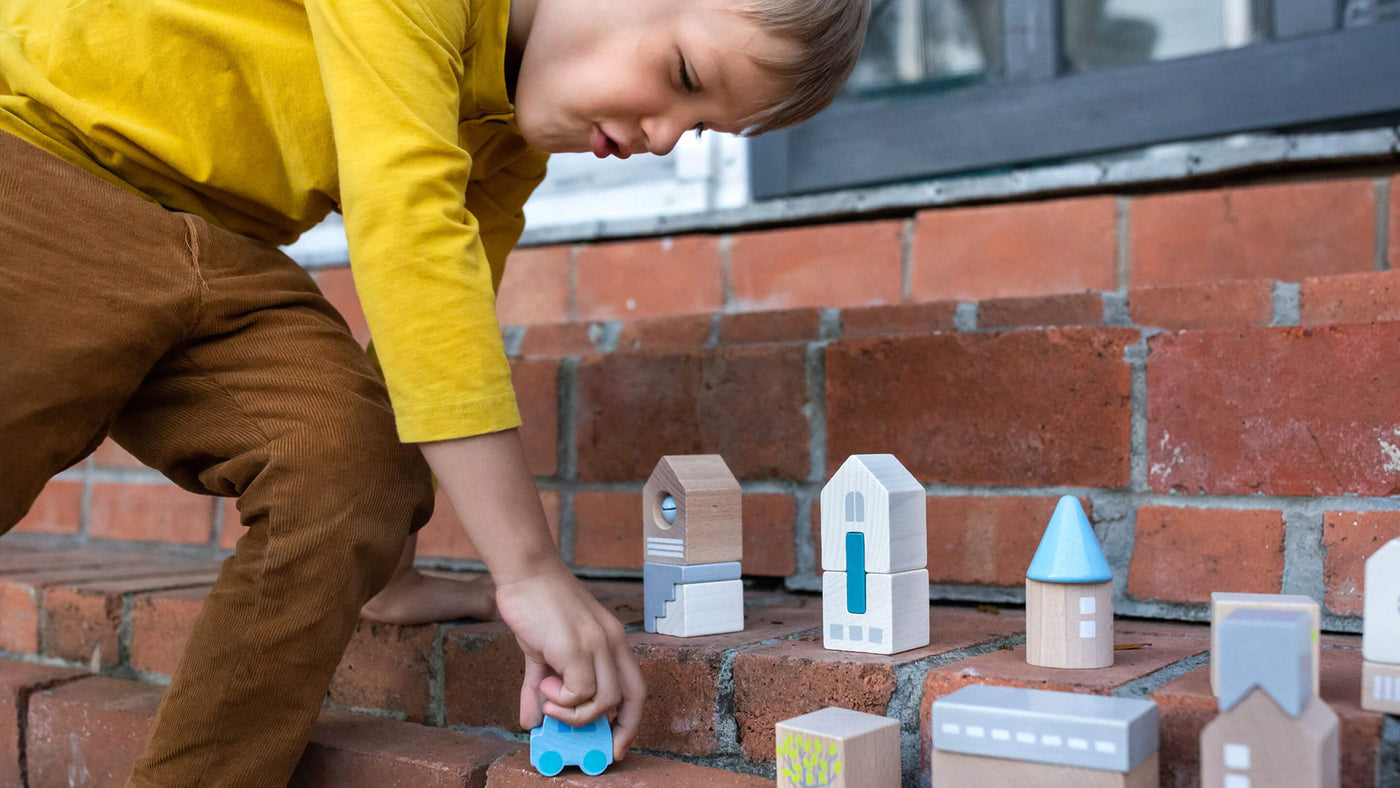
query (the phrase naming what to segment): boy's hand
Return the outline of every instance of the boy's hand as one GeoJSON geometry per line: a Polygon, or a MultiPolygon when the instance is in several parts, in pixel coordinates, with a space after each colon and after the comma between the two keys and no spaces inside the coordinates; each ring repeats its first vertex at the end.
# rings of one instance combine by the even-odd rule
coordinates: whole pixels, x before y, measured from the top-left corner
{"type": "Polygon", "coordinates": [[[602,607],[571,573],[566,570],[541,573],[500,586],[497,591],[497,603],[502,619],[512,628],[526,660],[525,677],[521,692],[520,725],[528,730],[542,724],[545,713],[575,727],[617,709],[613,731],[615,760],[621,761],[638,728],[646,692],[644,681],[619,621],[602,607]]]}
{"type": "Polygon", "coordinates": [[[614,728],[614,760],[621,760],[639,725],[645,693],[644,682],[618,620],[605,610],[570,572],[554,545],[517,429],[465,438],[420,444],[421,450],[497,584],[496,598],[499,615],[511,627],[526,658],[526,676],[522,690],[521,725],[529,729],[541,724],[543,712],[576,726],[617,709],[617,724],[614,728]]]}

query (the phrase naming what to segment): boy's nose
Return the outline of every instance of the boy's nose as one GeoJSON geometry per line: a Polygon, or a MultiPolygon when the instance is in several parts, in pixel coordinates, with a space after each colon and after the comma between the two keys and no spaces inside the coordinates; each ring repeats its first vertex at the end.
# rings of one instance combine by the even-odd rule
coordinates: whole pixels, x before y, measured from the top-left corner
{"type": "Polygon", "coordinates": [[[686,129],[680,124],[663,120],[659,120],[643,125],[644,142],[632,148],[635,151],[645,150],[658,156],[664,156],[670,153],[686,129]]]}

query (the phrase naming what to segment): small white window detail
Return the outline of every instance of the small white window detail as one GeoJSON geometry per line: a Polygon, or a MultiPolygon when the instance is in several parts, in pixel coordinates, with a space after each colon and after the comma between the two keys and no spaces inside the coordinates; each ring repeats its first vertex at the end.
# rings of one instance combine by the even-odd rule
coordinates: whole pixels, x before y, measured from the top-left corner
{"type": "Polygon", "coordinates": [[[1096,752],[1111,755],[1117,753],[1117,748],[1115,742],[1100,740],[1096,740],[1094,743],[1094,748],[1096,752]]]}
{"type": "Polygon", "coordinates": [[[1035,734],[1030,732],[1018,731],[1016,734],[1016,742],[1023,744],[1028,744],[1033,745],[1036,740],[1035,734]]]}
{"type": "Polygon", "coordinates": [[[1096,635],[1096,621],[1080,621],[1079,634],[1081,639],[1093,639],[1096,635]]]}
{"type": "Polygon", "coordinates": [[[1226,774],[1224,780],[1223,788],[1251,788],[1251,778],[1245,775],[1233,774],[1226,774]]]}
{"type": "Polygon", "coordinates": [[[855,491],[847,492],[845,499],[845,518],[847,522],[864,522],[864,502],[862,493],[855,491]]]}
{"type": "Polygon", "coordinates": [[[941,726],[941,732],[950,735],[959,735],[960,731],[960,727],[956,724],[952,723],[943,723],[941,726]]]}
{"type": "Polygon", "coordinates": [[[1246,770],[1251,769],[1251,761],[1250,746],[1242,744],[1225,743],[1224,748],[1224,764],[1227,769],[1246,770]]]}
{"type": "Polygon", "coordinates": [[[1091,596],[1084,596],[1079,599],[1080,615],[1094,615],[1096,611],[1096,599],[1091,596]]]}
{"type": "Polygon", "coordinates": [[[991,732],[992,739],[999,741],[1010,741],[1011,738],[1010,731],[1005,729],[993,729],[991,732]]]}
{"type": "Polygon", "coordinates": [[[979,726],[968,725],[965,729],[967,736],[974,738],[981,738],[985,736],[985,731],[983,727],[979,726]]]}
{"type": "Polygon", "coordinates": [[[1072,737],[1068,738],[1068,748],[1076,750],[1089,750],[1089,743],[1087,739],[1072,737]]]}
{"type": "Polygon", "coordinates": [[[1059,747],[1063,746],[1063,739],[1060,735],[1045,734],[1041,736],[1041,744],[1050,747],[1059,747]]]}

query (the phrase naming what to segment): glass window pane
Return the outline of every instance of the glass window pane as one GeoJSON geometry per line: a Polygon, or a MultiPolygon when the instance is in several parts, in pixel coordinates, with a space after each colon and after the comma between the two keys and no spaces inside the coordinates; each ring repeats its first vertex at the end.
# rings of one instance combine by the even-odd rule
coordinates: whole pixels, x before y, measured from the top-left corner
{"type": "Polygon", "coordinates": [[[1264,0],[1062,0],[1065,56],[1071,70],[1101,69],[1171,59],[1244,46],[1262,39],[1264,0]]]}
{"type": "Polygon", "coordinates": [[[872,0],[872,15],[861,60],[848,84],[851,90],[865,91],[910,85],[944,84],[951,86],[980,80],[997,68],[1001,57],[1000,0],[872,0]]]}

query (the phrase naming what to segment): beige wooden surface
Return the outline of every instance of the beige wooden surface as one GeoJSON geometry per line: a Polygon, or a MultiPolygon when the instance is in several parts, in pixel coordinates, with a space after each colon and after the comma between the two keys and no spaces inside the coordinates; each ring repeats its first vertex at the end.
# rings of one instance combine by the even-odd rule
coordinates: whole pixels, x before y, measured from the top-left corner
{"type": "Polygon", "coordinates": [[[1219,715],[1202,730],[1200,753],[1202,788],[1224,788],[1227,775],[1249,777],[1251,788],[1282,788],[1296,786],[1310,788],[1338,788],[1340,782],[1339,719],[1329,706],[1319,698],[1313,698],[1297,719],[1289,716],[1263,691],[1257,688],[1232,709],[1219,715]],[[1227,745],[1234,748],[1233,763],[1227,764],[1227,745]]]}
{"type": "Polygon", "coordinates": [[[784,757],[781,753],[787,735],[815,740],[828,752],[833,743],[837,749],[835,755],[841,763],[841,770],[828,788],[899,788],[901,781],[900,769],[901,761],[899,723],[895,719],[838,708],[828,708],[815,713],[777,723],[775,731],[778,749],[778,788],[805,788],[804,783],[791,780],[784,772],[784,757]]]}
{"type": "Polygon", "coordinates": [[[1125,773],[988,757],[937,750],[932,757],[932,788],[1159,788],[1159,756],[1155,751],[1130,772],[1125,773]]]}
{"type": "Polygon", "coordinates": [[[697,564],[742,560],[741,488],[720,455],[672,455],[663,457],[643,488],[644,561],[674,564],[697,564]],[[667,523],[661,512],[661,503],[667,493],[676,499],[677,513],[673,523],[667,523]]]}
{"type": "Polygon", "coordinates": [[[1083,669],[1109,667],[1114,663],[1112,582],[1078,584],[1050,583],[1026,579],[1027,644],[1026,657],[1029,664],[1043,667],[1083,669]]]}

